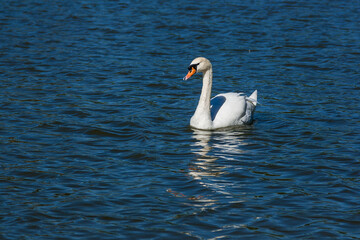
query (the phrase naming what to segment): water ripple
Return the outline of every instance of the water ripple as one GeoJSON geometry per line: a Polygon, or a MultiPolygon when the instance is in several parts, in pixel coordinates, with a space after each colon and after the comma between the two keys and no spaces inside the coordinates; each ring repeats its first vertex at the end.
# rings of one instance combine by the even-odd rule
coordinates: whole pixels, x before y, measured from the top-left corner
{"type": "Polygon", "coordinates": [[[183,1],[127,2],[107,1],[75,2],[30,0],[26,1],[5,1],[0,10],[0,75],[1,79],[0,138],[2,146],[0,176],[1,194],[0,239],[39,239],[60,238],[83,239],[291,239],[359,239],[359,233],[359,133],[359,50],[358,21],[359,9],[354,2],[273,1],[250,3],[231,1],[206,3],[201,1],[189,4],[183,1]],[[209,132],[191,129],[188,125],[200,93],[201,83],[198,77],[186,82],[181,80],[190,61],[200,55],[210,58],[214,68],[213,94],[232,91],[251,92],[258,88],[259,100],[254,125],[209,132]]]}

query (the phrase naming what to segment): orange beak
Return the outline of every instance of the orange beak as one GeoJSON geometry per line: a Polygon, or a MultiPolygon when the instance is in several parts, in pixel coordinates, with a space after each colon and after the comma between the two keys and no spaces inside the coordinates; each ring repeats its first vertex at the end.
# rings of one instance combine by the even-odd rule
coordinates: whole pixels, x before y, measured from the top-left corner
{"type": "Polygon", "coordinates": [[[193,75],[197,72],[196,71],[194,67],[190,69],[192,70],[190,71],[189,71],[187,75],[183,78],[183,80],[187,80],[188,79],[193,75]]]}

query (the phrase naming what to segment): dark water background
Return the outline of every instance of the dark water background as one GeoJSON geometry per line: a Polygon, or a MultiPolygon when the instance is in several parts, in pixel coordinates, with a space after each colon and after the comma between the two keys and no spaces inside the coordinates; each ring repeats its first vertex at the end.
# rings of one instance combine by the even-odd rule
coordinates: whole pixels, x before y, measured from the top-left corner
{"type": "Polygon", "coordinates": [[[10,0],[0,2],[0,138],[1,142],[0,189],[0,239],[360,239],[360,84],[360,1],[147,1],[70,1],[10,0]],[[196,131],[189,128],[189,120],[196,106],[201,87],[200,75],[187,82],[181,81],[190,62],[197,56],[204,56],[212,61],[214,72],[213,94],[232,91],[242,91],[248,94],[258,88],[260,101],[253,126],[209,132],[196,131]]]}

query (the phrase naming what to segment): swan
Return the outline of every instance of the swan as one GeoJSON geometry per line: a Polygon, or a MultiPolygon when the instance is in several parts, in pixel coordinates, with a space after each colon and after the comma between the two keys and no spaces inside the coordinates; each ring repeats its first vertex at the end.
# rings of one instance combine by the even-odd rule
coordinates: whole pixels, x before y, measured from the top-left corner
{"type": "Polygon", "coordinates": [[[248,97],[241,93],[236,93],[232,92],[219,94],[211,99],[212,79],[212,65],[209,60],[203,57],[198,57],[192,61],[188,68],[189,71],[183,80],[188,80],[193,75],[198,72],[203,73],[203,86],[198,104],[194,114],[191,118],[190,123],[191,127],[202,130],[210,130],[240,125],[251,124],[253,121],[253,114],[257,104],[257,89],[248,97]]]}

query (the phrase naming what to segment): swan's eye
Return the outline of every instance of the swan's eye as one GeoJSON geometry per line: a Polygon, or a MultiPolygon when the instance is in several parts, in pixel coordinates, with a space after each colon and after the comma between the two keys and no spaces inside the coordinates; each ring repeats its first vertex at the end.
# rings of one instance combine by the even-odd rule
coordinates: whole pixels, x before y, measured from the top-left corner
{"type": "Polygon", "coordinates": [[[193,67],[197,72],[197,67],[200,63],[196,64],[193,64],[188,67],[188,70],[191,71],[193,67]]]}

